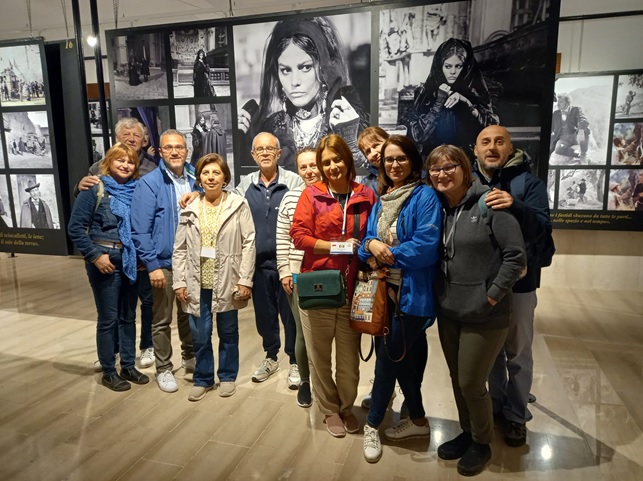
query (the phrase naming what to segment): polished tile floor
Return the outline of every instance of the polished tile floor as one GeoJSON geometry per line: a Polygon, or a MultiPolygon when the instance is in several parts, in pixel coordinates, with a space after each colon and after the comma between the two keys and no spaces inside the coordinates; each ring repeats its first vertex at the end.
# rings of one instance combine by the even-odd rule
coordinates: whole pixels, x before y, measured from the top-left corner
{"type": "MultiPolygon", "coordinates": [[[[251,310],[247,309],[240,315],[241,369],[236,395],[224,399],[211,391],[201,403],[186,400],[191,382],[179,369],[179,393],[163,394],[154,383],[116,394],[99,385],[99,375],[93,373],[95,314],[92,298],[81,259],[20,255],[0,260],[0,480],[156,481],[173,480],[342,480],[397,481],[458,479],[454,462],[438,461],[435,446],[459,432],[447,371],[434,327],[428,331],[430,353],[423,388],[425,406],[432,426],[431,439],[394,444],[385,442],[382,460],[373,466],[363,460],[361,434],[335,439],[328,435],[317,408],[300,409],[286,385],[287,362],[282,362],[282,370],[263,384],[252,384],[250,375],[263,356],[251,310]]],[[[540,290],[534,347],[535,366],[533,420],[529,425],[528,444],[520,448],[508,448],[498,431],[490,464],[477,480],[643,480],[643,316],[639,293],[544,288],[540,290]]],[[[359,397],[369,392],[373,361],[362,365],[359,397]]],[[[386,427],[399,419],[400,395],[381,427],[386,427]]],[[[356,405],[355,412],[363,423],[367,412],[356,405]]]]}

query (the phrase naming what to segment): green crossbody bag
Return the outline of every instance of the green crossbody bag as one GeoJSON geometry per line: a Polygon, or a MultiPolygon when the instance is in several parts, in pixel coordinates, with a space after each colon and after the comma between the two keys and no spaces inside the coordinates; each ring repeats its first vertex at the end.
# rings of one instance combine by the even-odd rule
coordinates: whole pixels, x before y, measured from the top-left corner
{"type": "Polygon", "coordinates": [[[342,308],[346,303],[346,278],[343,272],[339,270],[320,270],[297,274],[297,286],[299,298],[299,305],[302,310],[342,308]]]}

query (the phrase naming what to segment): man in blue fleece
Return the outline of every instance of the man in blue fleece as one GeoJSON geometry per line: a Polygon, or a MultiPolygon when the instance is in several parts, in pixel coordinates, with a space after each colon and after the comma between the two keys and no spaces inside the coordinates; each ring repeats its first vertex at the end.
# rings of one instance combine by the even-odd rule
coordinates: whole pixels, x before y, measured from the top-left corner
{"type": "Polygon", "coordinates": [[[131,219],[133,239],[138,256],[148,270],[154,296],[152,326],[152,336],[156,361],[157,381],[160,389],[165,392],[174,392],[179,389],[173,373],[171,334],[171,324],[173,313],[173,303],[177,304],[177,320],[183,360],[182,365],[187,371],[194,371],[195,361],[191,333],[187,314],[183,311],[172,289],[172,256],[176,229],[178,225],[179,200],[183,194],[191,192],[194,185],[194,175],[186,169],[187,150],[185,138],[178,130],[167,130],[160,136],[160,148],[162,160],[158,168],[141,178],[133,194],[131,219]]]}

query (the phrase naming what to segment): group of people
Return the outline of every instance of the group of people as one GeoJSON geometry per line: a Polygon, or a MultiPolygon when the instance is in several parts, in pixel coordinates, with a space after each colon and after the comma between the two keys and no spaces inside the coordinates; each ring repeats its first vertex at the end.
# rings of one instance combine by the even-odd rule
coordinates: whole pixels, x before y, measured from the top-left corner
{"type": "Polygon", "coordinates": [[[2,101],[22,100],[30,101],[35,98],[44,97],[44,82],[32,81],[30,82],[21,80],[17,83],[17,87],[10,88],[7,81],[5,80],[3,75],[1,83],[0,90],[2,97],[2,101]]]}
{"type": "Polygon", "coordinates": [[[34,154],[35,155],[42,156],[47,154],[47,142],[45,138],[39,139],[30,137],[25,141],[21,136],[18,141],[14,140],[9,142],[10,153],[14,155],[34,154]]]}
{"type": "Polygon", "coordinates": [[[98,312],[96,344],[102,385],[120,392],[150,379],[135,367],[136,300],[147,298],[147,312],[141,316],[140,367],[156,366],[156,381],[163,392],[177,392],[170,328],[175,303],[184,370],[195,372],[188,400],[199,401],[215,388],[222,397],[234,396],[239,368],[238,311],[253,297],[255,320],[266,356],[251,376],[254,383],[264,382],[279,370],[280,320],[284,331],[284,350],[289,360],[287,387],[297,390],[297,404],[308,408],[314,400],[323,414],[328,433],[338,438],[361,430],[353,411],[359,382],[359,333],[349,328],[350,304],[359,270],[388,268],[389,334],[376,338],[376,363],[364,438],[364,456],[368,462],[378,462],[383,452],[378,432],[398,382],[408,416],[383,432],[388,440],[398,441],[431,435],[420,392],[429,352],[425,332],[437,319],[438,332],[451,377],[462,433],[437,448],[440,459],[459,459],[458,470],[463,475],[479,474],[490,459],[494,417],[504,419],[505,440],[511,447],[525,444],[532,371],[533,318],[540,273],[535,241],[551,229],[545,184],[529,172],[528,164],[503,127],[494,124],[480,131],[475,143],[476,162],[472,163],[463,148],[441,144],[423,159],[413,140],[369,126],[357,141],[372,170],[357,184],[355,162],[350,145],[336,133],[322,137],[317,147],[302,150],[296,155],[297,175],[277,165],[282,151],[278,137],[262,131],[253,138],[251,154],[260,170],[245,176],[232,191],[230,169],[217,153],[201,156],[192,175],[184,135],[173,129],[160,135],[160,165],[151,164],[142,150],[143,127],[135,119],[124,119],[115,127],[118,142],[78,185],[79,194],[67,231],[84,257],[98,312]],[[335,309],[302,309],[298,303],[297,277],[302,273],[336,269],[345,275],[347,303],[335,309]],[[218,365],[216,372],[212,341],[215,320],[218,339],[218,365]]]}

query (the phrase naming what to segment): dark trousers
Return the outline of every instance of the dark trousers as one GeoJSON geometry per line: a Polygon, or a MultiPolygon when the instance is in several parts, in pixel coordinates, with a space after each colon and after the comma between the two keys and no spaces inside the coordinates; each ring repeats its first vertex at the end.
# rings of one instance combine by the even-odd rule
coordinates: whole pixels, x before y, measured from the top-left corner
{"type": "Polygon", "coordinates": [[[291,364],[296,364],[295,348],[296,328],[295,321],[288,300],[286,292],[282,288],[277,269],[256,267],[254,275],[252,292],[257,330],[263,341],[262,345],[267,357],[276,360],[281,346],[279,327],[279,315],[284,327],[285,351],[289,358],[291,364]]]}

